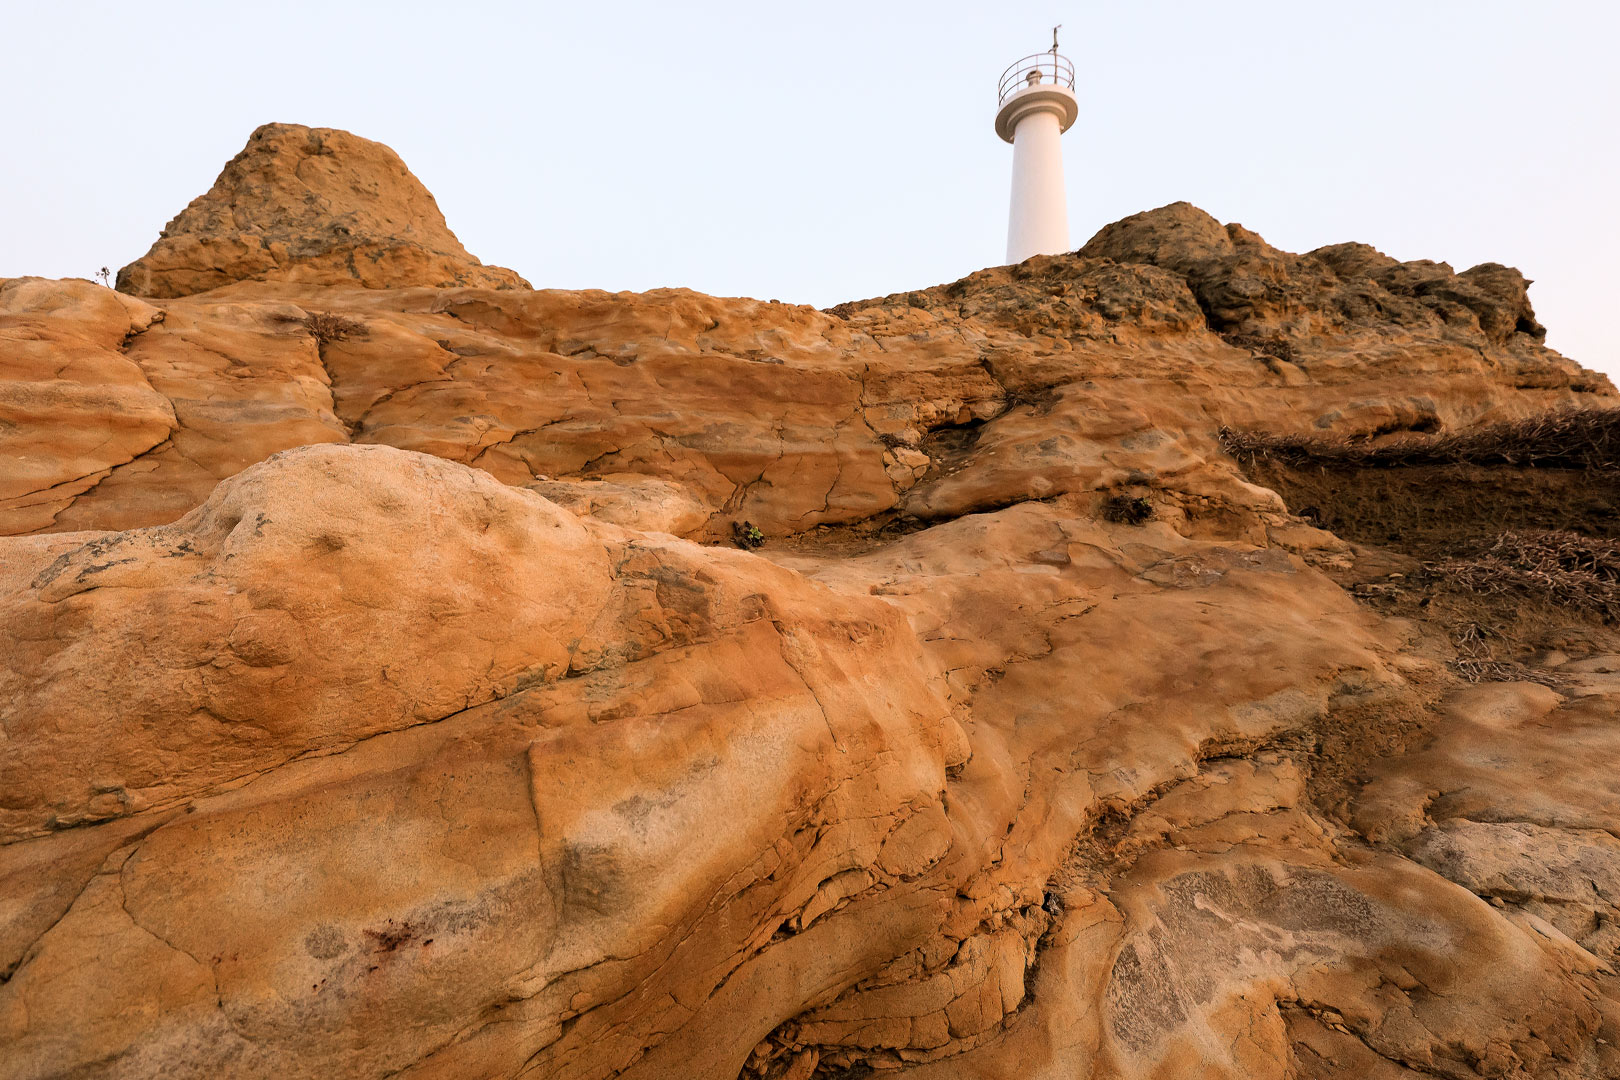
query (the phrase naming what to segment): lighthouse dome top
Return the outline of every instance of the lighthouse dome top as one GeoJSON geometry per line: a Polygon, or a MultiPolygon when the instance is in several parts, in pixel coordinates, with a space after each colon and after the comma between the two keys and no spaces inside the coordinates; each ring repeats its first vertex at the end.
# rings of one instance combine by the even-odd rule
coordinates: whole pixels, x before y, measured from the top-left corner
{"type": "Polygon", "coordinates": [[[1054,50],[1025,57],[1011,65],[1003,72],[998,84],[998,111],[995,123],[996,132],[1005,141],[1012,142],[1018,121],[1034,111],[1051,111],[1058,114],[1062,131],[1066,131],[1078,118],[1079,106],[1075,91],[1075,70],[1071,61],[1054,50]]]}

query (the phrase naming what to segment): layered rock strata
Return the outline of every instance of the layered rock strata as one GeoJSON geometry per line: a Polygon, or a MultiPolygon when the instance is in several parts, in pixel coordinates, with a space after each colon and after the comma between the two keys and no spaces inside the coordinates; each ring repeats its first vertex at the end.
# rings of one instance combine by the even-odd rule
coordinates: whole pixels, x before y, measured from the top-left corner
{"type": "Polygon", "coordinates": [[[1396,263],[1357,245],[1292,256],[1180,203],[1108,227],[1083,250],[828,312],[672,290],[640,295],[242,281],[192,296],[131,298],[82,282],[0,281],[0,453],[6,460],[0,593],[0,1077],[840,1077],[892,1070],[919,1077],[1606,1077],[1620,1074],[1617,906],[1620,635],[1573,612],[1560,649],[1526,658],[1535,681],[1467,682],[1424,607],[1381,609],[1346,588],[1375,569],[1392,589],[1412,560],[1344,542],[1301,518],[1222,450],[1222,426],[1377,436],[1616,403],[1608,382],[1545,348],[1516,271],[1396,263]],[[725,543],[743,519],[766,535],[757,553],[725,543]]]}

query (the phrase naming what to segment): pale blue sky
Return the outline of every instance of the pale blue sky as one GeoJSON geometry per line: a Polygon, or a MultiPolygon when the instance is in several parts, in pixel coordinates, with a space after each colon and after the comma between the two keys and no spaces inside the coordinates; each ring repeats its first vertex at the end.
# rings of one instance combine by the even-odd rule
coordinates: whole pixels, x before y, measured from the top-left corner
{"type": "Polygon", "coordinates": [[[517,268],[537,286],[639,289],[668,285],[822,305],[947,281],[1001,260],[1011,150],[992,133],[996,77],[1007,63],[1046,46],[1055,21],[1080,72],[1081,120],[1064,139],[1073,243],[1129,213],[1184,198],[1291,251],[1359,239],[1400,258],[1509,262],[1537,281],[1531,296],[1555,346],[1585,364],[1620,375],[1620,102],[1620,4],[1591,2],[1226,2],[774,3],[35,3],[1,0],[0,93],[8,114],[0,168],[0,275],[82,276],[138,258],[168,219],[207,187],[257,124],[274,120],[344,128],[393,146],[437,197],[453,229],[481,260],[517,268]]]}

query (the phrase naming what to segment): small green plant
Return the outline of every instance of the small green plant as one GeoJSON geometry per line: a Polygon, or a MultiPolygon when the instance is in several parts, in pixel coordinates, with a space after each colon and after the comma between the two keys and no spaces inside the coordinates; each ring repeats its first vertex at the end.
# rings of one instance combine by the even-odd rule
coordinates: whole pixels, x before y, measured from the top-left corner
{"type": "Polygon", "coordinates": [[[732,522],[733,541],[740,548],[748,550],[756,549],[764,545],[766,539],[764,533],[750,521],[732,522]]]}
{"type": "Polygon", "coordinates": [[[1154,517],[1154,508],[1147,499],[1139,496],[1115,495],[1105,500],[1102,512],[1105,519],[1111,522],[1139,526],[1154,517]]]}

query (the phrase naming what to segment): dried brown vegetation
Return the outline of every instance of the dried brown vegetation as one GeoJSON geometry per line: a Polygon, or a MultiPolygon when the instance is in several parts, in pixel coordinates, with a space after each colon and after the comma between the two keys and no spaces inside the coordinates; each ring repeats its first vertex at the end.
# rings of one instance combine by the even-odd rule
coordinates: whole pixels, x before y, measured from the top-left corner
{"type": "Polygon", "coordinates": [[[1152,504],[1147,498],[1124,495],[1115,495],[1104,501],[1102,514],[1107,521],[1132,525],[1140,525],[1154,517],[1154,509],[1152,504]]]}
{"type": "Polygon", "coordinates": [[[1223,335],[1224,340],[1235,347],[1249,349],[1258,354],[1271,356],[1281,361],[1292,362],[1297,359],[1297,352],[1292,342],[1280,335],[1263,335],[1239,333],[1230,333],[1223,335]]]}
{"type": "Polygon", "coordinates": [[[330,312],[310,312],[299,322],[315,339],[319,347],[351,338],[365,336],[366,328],[362,322],[330,312]]]}
{"type": "Polygon", "coordinates": [[[1491,546],[1473,557],[1446,560],[1430,567],[1446,582],[1481,593],[1517,592],[1597,613],[1607,621],[1620,620],[1620,543],[1566,532],[1528,533],[1508,532],[1499,536],[1491,546]]]}
{"type": "Polygon", "coordinates": [[[1453,434],[1350,438],[1291,436],[1223,430],[1222,443],[1242,463],[1249,478],[1279,491],[1293,512],[1360,545],[1353,567],[1339,576],[1355,596],[1386,613],[1409,619],[1444,638],[1449,668],[1469,682],[1558,682],[1557,676],[1538,669],[1536,658],[1552,650],[1581,654],[1611,649],[1620,609],[1620,410],[1567,410],[1453,434]]]}
{"type": "Polygon", "coordinates": [[[1376,441],[1368,438],[1269,434],[1221,428],[1220,439],[1227,452],[1244,461],[1267,458],[1293,465],[1317,465],[1366,468],[1456,464],[1578,468],[1611,470],[1620,468],[1620,409],[1569,409],[1495,424],[1468,431],[1437,435],[1405,434],[1376,441]]]}

